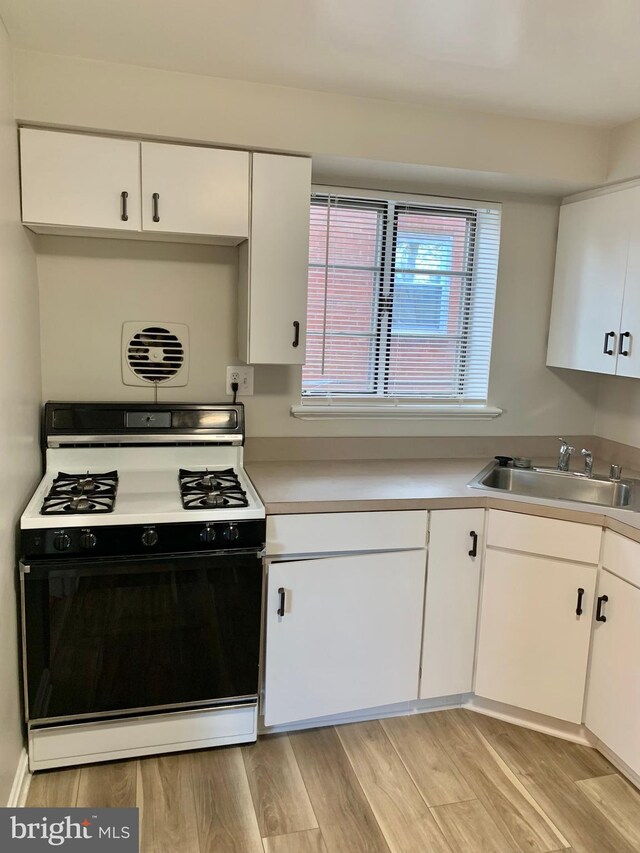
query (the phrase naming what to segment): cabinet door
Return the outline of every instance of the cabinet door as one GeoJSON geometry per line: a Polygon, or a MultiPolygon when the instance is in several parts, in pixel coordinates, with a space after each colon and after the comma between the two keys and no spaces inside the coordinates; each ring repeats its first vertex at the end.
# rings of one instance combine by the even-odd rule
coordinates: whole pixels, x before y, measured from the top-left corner
{"type": "Polygon", "coordinates": [[[247,152],[142,142],[142,222],[144,231],[150,231],[212,236],[228,238],[230,243],[237,243],[248,236],[249,212],[249,156],[247,152]]]}
{"type": "Polygon", "coordinates": [[[617,361],[617,375],[636,378],[640,378],[640,228],[638,224],[640,220],[640,187],[635,187],[627,191],[633,203],[632,225],[630,231],[629,249],[622,316],[617,361]]]}
{"type": "Polygon", "coordinates": [[[264,716],[266,725],[274,725],[413,700],[418,696],[421,627],[426,555],[424,550],[416,550],[298,561],[270,563],[268,575],[264,716]],[[284,615],[277,614],[284,598],[284,615]]]}
{"type": "Polygon", "coordinates": [[[20,133],[21,180],[22,192],[22,219],[26,224],[133,231],[140,231],[140,187],[139,142],[68,133],[22,128],[20,133]]]}
{"type": "Polygon", "coordinates": [[[306,158],[263,154],[253,154],[251,231],[249,245],[241,249],[249,255],[242,258],[241,289],[239,328],[240,355],[245,361],[256,364],[303,364],[305,359],[309,233],[309,213],[311,186],[311,160],[306,158]]]}
{"type": "Polygon", "coordinates": [[[581,723],[597,567],[569,563],[546,558],[486,549],[475,687],[475,693],[484,697],[575,723],[581,723]],[[579,589],[583,589],[581,615],[576,614],[579,589]]]}
{"type": "Polygon", "coordinates": [[[427,573],[420,699],[472,692],[473,674],[479,594],[480,573],[483,549],[484,510],[480,509],[435,511],[431,513],[427,573]]]}
{"type": "Polygon", "coordinates": [[[586,711],[586,726],[636,773],[640,775],[640,655],[640,590],[603,569],[598,586],[598,596],[606,595],[608,599],[602,608],[607,622],[595,622],[586,711]]]}
{"type": "Polygon", "coordinates": [[[607,374],[616,373],[618,337],[621,320],[630,231],[635,207],[633,191],[624,190],[561,206],[547,362],[550,366],[565,367],[607,374]],[[615,337],[609,337],[607,349],[613,352],[609,356],[605,351],[605,335],[612,331],[615,337]]]}

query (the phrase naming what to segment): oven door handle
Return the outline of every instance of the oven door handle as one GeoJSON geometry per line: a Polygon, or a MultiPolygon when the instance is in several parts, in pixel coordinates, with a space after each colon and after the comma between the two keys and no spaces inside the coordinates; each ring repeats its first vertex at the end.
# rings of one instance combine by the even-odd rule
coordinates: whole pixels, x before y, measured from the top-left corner
{"type": "Polygon", "coordinates": [[[99,575],[101,569],[111,574],[118,573],[127,574],[136,571],[139,566],[156,564],[159,572],[168,570],[162,564],[171,563],[170,571],[178,571],[182,568],[189,570],[189,561],[206,558],[221,559],[225,560],[237,557],[253,557],[263,559],[266,553],[264,547],[259,550],[255,548],[185,553],[173,553],[133,556],[74,559],[40,559],[26,563],[24,559],[19,562],[20,574],[26,583],[53,573],[62,574],[67,571],[78,573],[78,571],[99,575]]]}

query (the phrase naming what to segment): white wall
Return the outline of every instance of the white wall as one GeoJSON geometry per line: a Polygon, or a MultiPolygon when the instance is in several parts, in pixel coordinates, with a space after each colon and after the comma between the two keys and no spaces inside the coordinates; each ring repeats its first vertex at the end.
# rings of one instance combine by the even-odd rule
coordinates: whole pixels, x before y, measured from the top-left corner
{"type": "Polygon", "coordinates": [[[0,20],[0,316],[3,320],[0,338],[0,412],[0,472],[2,476],[0,501],[0,805],[4,805],[8,797],[23,744],[19,693],[15,579],[16,575],[15,544],[16,522],[38,477],[39,467],[38,435],[40,391],[40,361],[38,327],[38,299],[34,250],[26,233],[20,223],[17,136],[13,114],[10,46],[4,26],[0,20]]]}
{"type": "Polygon", "coordinates": [[[620,377],[602,376],[600,380],[595,429],[595,434],[611,440],[636,447],[640,447],[640,380],[620,377]]]}
{"type": "Polygon", "coordinates": [[[610,138],[606,181],[611,182],[617,182],[640,177],[640,118],[612,128],[610,132],[610,138]]]}
{"type": "Polygon", "coordinates": [[[191,359],[188,386],[159,390],[159,400],[203,401],[224,399],[225,366],[235,360],[237,252],[234,248],[91,238],[39,237],[37,241],[40,290],[43,391],[44,399],[71,400],[153,400],[153,389],[127,386],[122,383],[121,358],[121,332],[124,321],[186,322],[190,331],[191,359]]]}
{"type": "MultiPolygon", "coordinates": [[[[38,237],[38,259],[42,321],[43,390],[45,399],[153,399],[150,390],[124,387],[120,376],[120,327],[125,320],[161,320],[188,323],[191,333],[191,377],[187,388],[161,389],[160,400],[224,400],[225,365],[235,363],[236,254],[234,249],[84,238],[38,237]]],[[[503,199],[503,233],[489,402],[505,409],[505,415],[493,421],[303,421],[290,417],[289,408],[300,400],[300,368],[256,367],[256,396],[247,399],[248,429],[252,436],[377,435],[531,435],[592,433],[598,378],[584,374],[545,368],[546,339],[550,306],[558,207],[555,201],[503,199]]]]}
{"type": "Polygon", "coordinates": [[[597,184],[605,180],[608,138],[608,128],[515,117],[319,92],[18,50],[16,69],[16,117],[25,122],[197,141],[214,144],[305,153],[320,156],[347,157],[471,170],[522,178],[560,193],[597,184]]]}

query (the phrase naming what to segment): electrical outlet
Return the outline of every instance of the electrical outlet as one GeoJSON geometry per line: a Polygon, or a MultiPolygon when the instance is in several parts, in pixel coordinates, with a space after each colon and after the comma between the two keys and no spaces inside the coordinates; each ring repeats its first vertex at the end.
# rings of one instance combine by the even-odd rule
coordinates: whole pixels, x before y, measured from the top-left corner
{"type": "Polygon", "coordinates": [[[240,366],[228,366],[226,370],[226,393],[232,396],[233,392],[231,385],[234,382],[238,382],[238,397],[253,395],[254,391],[254,370],[253,366],[244,365],[240,366]]]}

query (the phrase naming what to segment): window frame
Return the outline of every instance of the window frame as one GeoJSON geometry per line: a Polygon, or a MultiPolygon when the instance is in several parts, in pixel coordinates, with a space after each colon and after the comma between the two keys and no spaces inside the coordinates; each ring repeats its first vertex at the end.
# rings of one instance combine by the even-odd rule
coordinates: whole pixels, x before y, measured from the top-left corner
{"type": "MultiPolygon", "coordinates": [[[[312,194],[331,195],[354,199],[360,207],[368,201],[382,211],[382,260],[375,304],[376,326],[372,391],[355,394],[343,394],[301,393],[301,405],[291,407],[291,413],[297,417],[313,419],[321,417],[470,417],[476,419],[494,418],[503,413],[500,408],[489,405],[488,400],[464,399],[466,375],[464,368],[457,368],[458,398],[451,397],[387,396],[379,392],[380,384],[387,384],[390,364],[389,351],[393,321],[393,291],[397,270],[393,269],[397,254],[398,218],[401,213],[410,213],[412,207],[420,208],[415,212],[442,207],[444,215],[449,211],[474,211],[474,220],[470,223],[471,243],[465,254],[466,264],[464,271],[447,271],[444,275],[464,279],[467,283],[464,289],[464,306],[459,325],[460,331],[454,336],[461,341],[458,359],[465,360],[470,333],[463,334],[461,330],[470,326],[472,297],[476,273],[475,264],[476,258],[475,239],[478,233],[477,212],[488,209],[501,212],[501,204],[494,202],[383,191],[375,191],[316,184],[312,186],[312,194]],[[383,346],[388,353],[383,359],[379,353],[383,346]],[[384,252],[384,246],[393,248],[384,252]],[[386,206],[380,208],[380,201],[386,206]]],[[[420,337],[440,339],[453,336],[446,331],[432,330],[423,335],[407,333],[407,337],[420,337]]],[[[426,274],[437,274],[439,270],[414,270],[426,274]]],[[[404,336],[402,332],[395,332],[396,336],[404,336]]]]}

